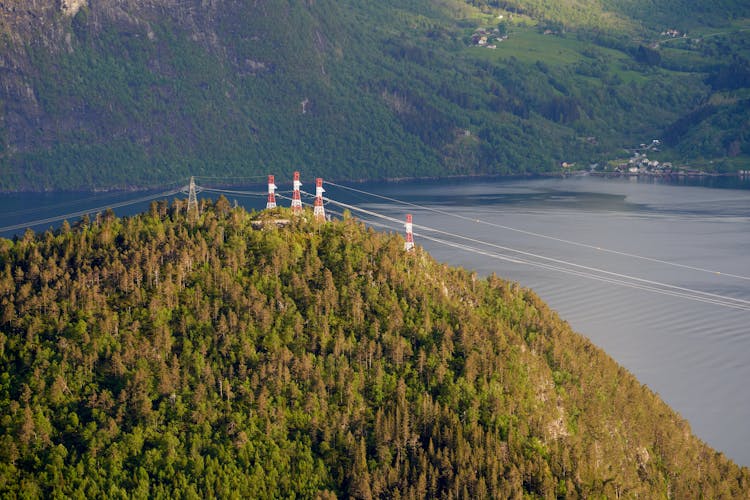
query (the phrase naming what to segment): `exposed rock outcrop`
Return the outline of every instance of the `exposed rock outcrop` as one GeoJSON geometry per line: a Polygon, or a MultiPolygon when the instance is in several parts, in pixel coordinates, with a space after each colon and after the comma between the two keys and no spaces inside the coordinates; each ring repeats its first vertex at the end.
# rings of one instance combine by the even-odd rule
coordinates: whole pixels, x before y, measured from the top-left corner
{"type": "Polygon", "coordinates": [[[75,16],[82,7],[86,7],[88,1],[84,0],[61,0],[61,10],[64,15],[71,16],[75,16]]]}

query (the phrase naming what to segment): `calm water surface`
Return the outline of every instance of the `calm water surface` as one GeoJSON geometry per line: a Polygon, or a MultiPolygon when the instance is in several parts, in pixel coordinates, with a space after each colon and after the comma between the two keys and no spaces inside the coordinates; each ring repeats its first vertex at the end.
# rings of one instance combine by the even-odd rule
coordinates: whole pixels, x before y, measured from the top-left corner
{"type": "MultiPolygon", "coordinates": [[[[414,223],[561,260],[646,279],[750,301],[750,181],[724,180],[721,188],[660,183],[575,176],[567,179],[507,180],[476,180],[355,185],[358,189],[404,200],[427,208],[406,207],[328,185],[326,196],[401,219],[407,211],[414,215],[414,223]],[[713,271],[698,271],[590,248],[582,244],[713,271]],[[440,214],[428,209],[451,212],[465,219],[440,214]],[[549,237],[536,236],[496,226],[504,226],[549,237]],[[550,238],[579,243],[575,245],[550,238]]],[[[533,289],[578,331],[600,346],[686,418],[698,436],[742,465],[750,465],[750,312],[620,286],[471,253],[419,238],[420,229],[415,229],[415,240],[439,260],[487,274],[494,273],[533,289]]],[[[0,234],[7,237],[13,233],[1,230],[13,224],[113,203],[141,195],[109,193],[105,194],[0,195],[0,234]]],[[[264,208],[263,198],[236,198],[248,208],[264,208]]],[[[122,215],[145,210],[147,203],[115,210],[122,215]]]]}

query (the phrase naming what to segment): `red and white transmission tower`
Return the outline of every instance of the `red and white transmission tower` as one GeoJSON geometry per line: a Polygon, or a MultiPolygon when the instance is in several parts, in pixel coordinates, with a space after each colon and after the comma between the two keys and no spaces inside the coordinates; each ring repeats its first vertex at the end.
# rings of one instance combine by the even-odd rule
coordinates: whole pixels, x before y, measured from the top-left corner
{"type": "Polygon", "coordinates": [[[325,221],[325,210],[323,204],[323,192],[325,191],[323,188],[323,178],[316,178],[316,194],[314,202],[314,209],[313,213],[315,221],[325,221]]]}
{"type": "Polygon", "coordinates": [[[406,217],[405,229],[406,231],[406,240],[404,246],[404,251],[410,251],[414,249],[413,231],[412,216],[411,214],[407,214],[406,217]]]}
{"type": "Polygon", "coordinates": [[[274,182],[274,175],[268,175],[268,199],[266,208],[269,209],[276,208],[275,191],[277,187],[274,182]]]}
{"type": "Polygon", "coordinates": [[[295,215],[302,213],[302,206],[300,194],[300,189],[302,185],[300,181],[300,175],[298,171],[294,171],[293,190],[291,206],[292,210],[295,215]]]}

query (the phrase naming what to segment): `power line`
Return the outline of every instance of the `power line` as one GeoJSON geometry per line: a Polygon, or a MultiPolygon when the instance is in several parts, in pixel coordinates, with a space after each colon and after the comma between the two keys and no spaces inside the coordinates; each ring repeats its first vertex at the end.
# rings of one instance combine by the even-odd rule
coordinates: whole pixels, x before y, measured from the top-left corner
{"type": "MultiPolygon", "coordinates": [[[[744,300],[677,286],[595,268],[531,253],[495,244],[453,233],[419,225],[415,226],[428,231],[519,254],[527,257],[514,257],[484,250],[469,246],[417,233],[418,237],[492,257],[565,273],[617,285],[713,304],[738,309],[750,311],[750,301],[744,300]],[[528,259],[542,259],[550,262],[541,262],[528,259]],[[576,269],[562,266],[571,266],[576,269]]],[[[333,200],[328,199],[330,202],[345,208],[383,219],[395,223],[401,223],[397,219],[376,212],[333,200]]]]}
{"type": "MultiPolygon", "coordinates": [[[[650,286],[607,277],[543,263],[524,260],[517,260],[504,255],[486,251],[469,246],[435,238],[422,234],[417,234],[419,238],[424,239],[463,250],[506,261],[538,267],[544,269],[556,271],[602,282],[635,289],[647,291],[664,295],[687,299],[746,311],[750,311],[750,306],[746,306],[728,301],[720,300],[687,293],[682,293],[650,286]]],[[[728,297],[726,298],[730,300],[737,300],[728,297]]],[[[705,292],[695,291],[700,294],[705,292]]]]}
{"type": "Polygon", "coordinates": [[[99,194],[85,198],[78,198],[62,202],[50,204],[40,204],[30,207],[26,207],[22,209],[9,211],[4,211],[2,215],[5,217],[19,217],[23,215],[28,215],[46,211],[52,211],[56,209],[61,209],[65,207],[70,207],[83,204],[103,201],[108,197],[112,198],[115,197],[122,196],[122,192],[110,192],[112,193],[99,194]]]}
{"type": "MultiPolygon", "coordinates": [[[[84,198],[76,197],[75,199],[49,204],[40,204],[30,207],[25,207],[21,209],[4,211],[2,217],[15,218],[26,215],[58,209],[65,207],[72,207],[78,205],[84,205],[88,203],[102,202],[109,198],[117,198],[123,196],[123,191],[115,191],[101,192],[84,198]]],[[[182,179],[181,181],[173,182],[151,187],[147,190],[152,191],[157,189],[174,188],[182,185],[182,179]]]]}
{"type": "MultiPolygon", "coordinates": [[[[724,296],[591,267],[504,246],[455,233],[421,225],[414,225],[420,229],[447,237],[462,240],[516,255],[478,248],[474,246],[420,233],[415,233],[419,238],[466,251],[517,264],[523,264],[607,283],[660,294],[743,310],[750,311],[750,301],[724,296]]],[[[587,247],[618,254],[705,272],[713,272],[707,270],[601,248],[593,246],[478,220],[444,211],[344,186],[334,183],[328,183],[335,186],[416,208],[475,222],[575,245],[587,247]]],[[[179,188],[131,200],[10,226],[0,228],[2,232],[15,230],[82,216],[86,214],[99,212],[108,208],[118,208],[169,196],[181,192],[185,192],[186,187],[179,188]]],[[[401,227],[402,221],[380,213],[326,198],[326,204],[334,204],[347,209],[385,220],[401,227]]],[[[194,190],[257,197],[266,196],[266,193],[202,187],[196,186],[194,190]]],[[[369,220],[369,224],[395,229],[387,224],[380,224],[369,220]]],[[[722,274],[743,279],[749,279],[742,276],[722,274]]],[[[315,197],[311,193],[301,192],[308,197],[315,197]]],[[[278,196],[284,199],[291,199],[282,195],[278,196]]]]}
{"type": "Polygon", "coordinates": [[[327,184],[355,192],[427,211],[493,227],[508,230],[535,237],[547,239],[558,242],[622,256],[691,270],[699,272],[709,273],[714,275],[735,278],[745,280],[750,280],[750,277],[703,268],[634,254],[605,248],[598,246],[574,241],[494,223],[430,207],[400,200],[390,197],[377,194],[331,182],[327,182],[327,184]]]}
{"type": "Polygon", "coordinates": [[[417,225],[414,226],[448,236],[452,236],[469,241],[534,258],[546,260],[553,263],[566,265],[578,268],[588,272],[601,273],[619,278],[623,278],[632,280],[647,284],[661,286],[673,289],[703,294],[707,296],[713,296],[745,303],[750,305],[750,301],[740,299],[736,299],[714,294],[709,292],[703,292],[665,283],[658,282],[646,279],[588,266],[528,252],[464,236],[457,234],[417,225]]]}
{"type": "MultiPolygon", "coordinates": [[[[678,286],[596,268],[532,253],[433,228],[420,225],[414,225],[421,229],[514,253],[525,256],[519,257],[506,255],[496,252],[484,250],[468,245],[437,238],[421,233],[415,233],[420,238],[456,248],[517,264],[524,264],[548,270],[557,271],[576,276],[634,289],[648,291],[678,298],[682,298],[741,310],[750,311],[750,301],[678,286]],[[529,258],[549,261],[545,262],[534,261],[529,258]]],[[[379,218],[401,226],[401,221],[389,216],[327,198],[327,202],[355,211],[379,218]]],[[[385,224],[379,224],[369,220],[368,223],[390,229],[395,229],[385,224]]],[[[304,195],[312,196],[309,192],[304,195]]]]}
{"type": "Polygon", "coordinates": [[[224,180],[228,181],[233,180],[251,180],[262,179],[266,177],[265,175],[249,176],[206,176],[196,175],[194,179],[213,180],[224,180]]]}
{"type": "MultiPolygon", "coordinates": [[[[614,277],[602,276],[589,272],[571,269],[556,265],[513,257],[495,252],[483,250],[475,247],[429,236],[422,233],[414,233],[421,239],[431,241],[443,245],[516,264],[523,264],[549,270],[556,271],[580,277],[634,289],[647,291],[664,295],[680,298],[747,311],[750,311],[750,303],[744,300],[712,294],[696,290],[684,289],[676,291],[646,284],[635,283],[614,277]]],[[[373,226],[390,229],[396,229],[391,226],[373,221],[367,221],[373,226]]],[[[380,214],[382,218],[397,223],[396,219],[380,214]]],[[[654,283],[669,288],[673,285],[654,283]]],[[[624,276],[626,278],[638,280],[640,278],[624,276]]],[[[492,245],[488,243],[475,240],[480,243],[492,245]]],[[[330,201],[336,205],[340,202],[330,201]]]]}
{"type": "Polygon", "coordinates": [[[109,209],[119,208],[139,203],[150,201],[155,199],[167,197],[181,192],[182,188],[172,190],[127,201],[120,202],[99,207],[92,208],[57,216],[27,222],[8,226],[0,227],[0,232],[6,232],[57,222],[64,220],[77,218],[87,214],[96,213],[109,209]]]}
{"type": "Polygon", "coordinates": [[[231,194],[239,196],[256,197],[266,197],[268,193],[259,192],[255,192],[236,190],[225,189],[215,188],[201,187],[202,191],[215,193],[222,194],[231,194]]]}

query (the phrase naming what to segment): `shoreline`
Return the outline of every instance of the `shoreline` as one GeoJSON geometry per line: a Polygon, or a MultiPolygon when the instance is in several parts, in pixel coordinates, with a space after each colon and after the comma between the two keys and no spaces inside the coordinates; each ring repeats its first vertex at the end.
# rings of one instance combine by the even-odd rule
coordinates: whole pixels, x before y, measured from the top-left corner
{"type": "MultiPolygon", "coordinates": [[[[664,178],[682,178],[689,177],[693,178],[706,177],[737,177],[741,178],[750,177],[750,174],[739,173],[735,172],[728,173],[710,172],[698,171],[700,172],[672,172],[668,173],[658,172],[638,172],[634,173],[628,172],[586,172],[589,175],[603,177],[641,177],[664,178]]],[[[574,175],[578,172],[583,172],[585,171],[575,171],[570,174],[574,175]]]]}
{"type": "MultiPolygon", "coordinates": [[[[698,171],[661,173],[662,172],[627,172],[573,170],[569,171],[553,171],[507,174],[478,173],[474,174],[393,177],[345,179],[333,178],[332,182],[340,183],[347,182],[355,184],[378,183],[394,184],[423,181],[500,179],[515,180],[542,178],[567,177],[588,175],[605,178],[612,177],[635,177],[671,179],[708,177],[713,178],[727,178],[736,177],[741,179],[750,178],[750,170],[723,173],[698,171]]],[[[121,186],[55,190],[51,189],[36,190],[32,189],[6,190],[0,190],[0,195],[28,194],[93,193],[101,194],[106,193],[130,193],[156,191],[176,188],[174,183],[170,185],[146,186],[121,186]]],[[[260,186],[265,186],[265,182],[238,183],[236,182],[216,183],[215,187],[260,186]]]]}

